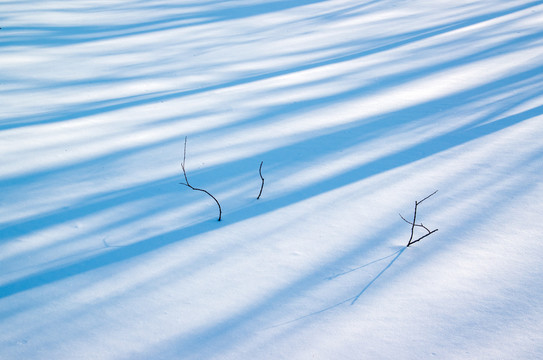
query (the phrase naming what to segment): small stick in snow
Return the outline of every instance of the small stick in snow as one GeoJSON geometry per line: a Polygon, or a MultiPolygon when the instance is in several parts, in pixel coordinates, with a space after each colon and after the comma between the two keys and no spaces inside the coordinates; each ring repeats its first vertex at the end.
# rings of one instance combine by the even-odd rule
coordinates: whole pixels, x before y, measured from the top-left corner
{"type": "Polygon", "coordinates": [[[260,191],[258,195],[257,200],[261,197],[264,185],[264,179],[262,175],[262,169],[263,161],[262,161],[259,168],[259,173],[262,183],[261,181],[261,186],[260,191]]]}
{"type": "Polygon", "coordinates": [[[183,161],[181,165],[186,183],[181,183],[179,184],[185,185],[193,190],[203,192],[210,196],[217,204],[219,209],[219,214],[218,221],[221,221],[222,214],[222,210],[219,201],[211,194],[206,190],[194,187],[189,183],[187,176],[185,167],[186,155],[187,137],[185,137],[184,148],[184,152],[183,161]]]}
{"type": "Polygon", "coordinates": [[[438,231],[438,229],[432,230],[430,230],[425,226],[421,223],[420,224],[416,224],[417,209],[419,204],[420,204],[424,201],[432,196],[437,193],[438,190],[437,190],[420,201],[415,201],[415,205],[414,212],[413,221],[411,222],[407,220],[400,214],[399,214],[402,219],[406,222],[411,225],[411,235],[407,245],[407,247],[419,241],[437,231],[438,231]],[[420,227],[424,228],[427,232],[428,233],[424,235],[415,240],[413,240],[414,234],[414,228],[416,227],[420,227]]]}

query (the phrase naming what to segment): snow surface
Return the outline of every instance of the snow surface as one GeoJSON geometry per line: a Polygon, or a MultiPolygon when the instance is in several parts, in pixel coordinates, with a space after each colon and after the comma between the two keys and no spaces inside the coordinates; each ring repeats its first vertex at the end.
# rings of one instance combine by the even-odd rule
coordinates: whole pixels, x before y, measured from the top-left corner
{"type": "Polygon", "coordinates": [[[0,4],[0,238],[0,359],[543,359],[543,1],[509,0],[296,0],[102,0],[3,0],[0,4]],[[440,191],[418,207],[418,219],[437,232],[406,249],[411,229],[397,214],[411,218],[415,202],[436,190],[440,191]],[[181,186],[184,136],[188,136],[186,171],[192,185],[209,190],[223,205],[223,221],[217,222],[217,205],[206,194],[181,186]],[[265,185],[261,200],[256,200],[261,183],[257,168],[262,160],[265,185]]]}

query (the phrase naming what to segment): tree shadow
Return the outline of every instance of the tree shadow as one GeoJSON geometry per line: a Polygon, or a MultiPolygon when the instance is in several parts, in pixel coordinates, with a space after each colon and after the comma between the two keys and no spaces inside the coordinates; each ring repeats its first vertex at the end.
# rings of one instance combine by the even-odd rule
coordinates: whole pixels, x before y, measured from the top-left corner
{"type": "MultiPolygon", "coordinates": [[[[61,116],[58,110],[43,113],[34,116],[14,117],[4,120],[0,126],[0,130],[10,129],[38,124],[60,122],[100,114],[137,106],[162,102],[248,84],[335,64],[343,63],[399,48],[404,46],[480,23],[515,13],[539,5],[538,0],[506,9],[451,22],[427,27],[419,30],[406,32],[399,35],[379,39],[379,45],[368,48],[367,40],[363,40],[359,45],[365,49],[330,58],[326,58],[274,71],[247,76],[220,83],[204,85],[196,88],[181,90],[168,90],[111,99],[111,98],[83,104],[77,104],[72,107],[63,107],[61,116]]],[[[394,74],[386,78],[379,79],[377,83],[351,92],[351,96],[357,96],[400,83],[452,67],[470,63],[501,54],[509,51],[513,51],[523,44],[536,43],[541,36],[542,32],[513,38],[509,43],[501,43],[482,52],[459,59],[455,59],[429,67],[422,67],[417,71],[409,71],[402,74],[394,74]]],[[[65,87],[96,82],[119,81],[127,80],[131,78],[122,78],[116,79],[111,77],[100,79],[86,79],[79,82],[66,83],[65,87]]],[[[276,3],[270,7],[287,5],[288,1],[276,3]]],[[[261,9],[269,7],[264,4],[255,7],[261,9]]],[[[339,94],[330,100],[336,99],[346,94],[339,94]]],[[[90,30],[86,31],[80,30],[86,33],[94,33],[90,30]]],[[[156,73],[147,77],[161,75],[156,73]]],[[[134,34],[123,34],[119,36],[126,36],[134,34]]],[[[21,44],[17,39],[14,43],[21,44]]],[[[303,6],[297,2],[296,6],[303,6]]],[[[134,77],[135,80],[143,77],[134,77]]]]}
{"type": "MultiPolygon", "coordinates": [[[[187,26],[195,26],[239,19],[283,11],[303,6],[322,2],[326,0],[301,0],[294,2],[286,0],[270,1],[257,4],[231,4],[219,1],[210,1],[205,3],[183,4],[155,4],[151,1],[142,6],[132,6],[131,10],[138,9],[150,15],[157,10],[167,10],[171,15],[164,16],[148,21],[118,25],[102,25],[98,23],[94,25],[62,26],[10,26],[4,29],[4,38],[0,42],[0,47],[17,46],[52,47],[71,45],[95,41],[108,40],[181,28],[187,26]],[[206,6],[206,10],[200,10],[201,5],[206,6]],[[193,5],[198,10],[191,9],[193,5]]],[[[122,13],[124,9],[108,6],[102,6],[94,4],[87,11],[98,13],[122,13]]],[[[58,9],[57,11],[71,12],[74,10],[58,9]]]]}

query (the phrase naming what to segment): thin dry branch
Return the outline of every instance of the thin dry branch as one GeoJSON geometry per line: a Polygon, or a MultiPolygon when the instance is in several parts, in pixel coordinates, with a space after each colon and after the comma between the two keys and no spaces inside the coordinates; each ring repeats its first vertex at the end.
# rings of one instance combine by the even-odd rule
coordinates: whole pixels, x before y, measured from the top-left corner
{"type": "Polygon", "coordinates": [[[438,190],[434,191],[434,192],[423,199],[417,202],[417,204],[420,204],[421,203],[432,196],[438,192],[438,190]]]}
{"type": "Polygon", "coordinates": [[[185,136],[183,161],[181,165],[186,183],[179,183],[186,186],[192,189],[192,190],[199,191],[203,192],[210,196],[216,203],[218,207],[219,211],[219,214],[218,221],[221,221],[222,215],[222,209],[218,200],[211,194],[207,191],[207,190],[194,187],[189,183],[185,168],[186,156],[187,136],[186,138],[185,136]]]}
{"type": "Polygon", "coordinates": [[[263,161],[262,161],[259,168],[259,173],[262,183],[261,181],[261,186],[260,191],[258,195],[257,200],[261,197],[264,185],[264,177],[262,175],[262,169],[263,161]]]}
{"type": "Polygon", "coordinates": [[[411,222],[407,220],[400,214],[398,215],[407,223],[411,225],[412,225],[424,228],[426,231],[430,232],[430,230],[425,226],[421,223],[419,224],[414,224],[411,222]]]}
{"type": "Polygon", "coordinates": [[[407,247],[419,241],[437,231],[438,231],[438,229],[432,230],[430,230],[425,226],[421,223],[417,225],[416,221],[418,205],[438,192],[438,190],[436,190],[436,191],[419,201],[415,201],[414,213],[413,217],[413,221],[411,222],[406,219],[400,214],[399,214],[402,219],[406,222],[411,225],[411,235],[407,245],[407,247]],[[413,240],[414,234],[414,228],[417,227],[421,227],[427,231],[428,233],[422,236],[415,240],[413,240]]]}
{"type": "Polygon", "coordinates": [[[407,246],[408,247],[413,244],[432,234],[433,233],[438,231],[438,229],[434,229],[436,230],[431,231],[428,233],[422,236],[415,240],[409,242],[407,246]]]}

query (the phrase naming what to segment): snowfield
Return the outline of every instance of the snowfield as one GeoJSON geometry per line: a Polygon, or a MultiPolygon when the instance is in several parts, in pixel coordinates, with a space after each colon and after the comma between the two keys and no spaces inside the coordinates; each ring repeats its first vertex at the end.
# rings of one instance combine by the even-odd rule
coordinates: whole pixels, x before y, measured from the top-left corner
{"type": "MultiPolygon", "coordinates": [[[[222,0],[3,0],[0,11],[0,360],[41,359],[218,359],[223,360],[318,359],[543,359],[543,1],[512,0],[222,0]],[[415,202],[438,190],[417,207],[417,221],[436,232],[407,248],[411,227],[399,215],[412,220],[415,202]],[[186,173],[191,185],[208,190],[222,205],[222,221],[218,222],[218,208],[211,197],[180,184],[185,181],[181,167],[186,136],[186,173]],[[260,200],[259,163],[266,182],[260,200]]],[[[422,227],[415,227],[416,238],[427,233],[422,227]]]]}

